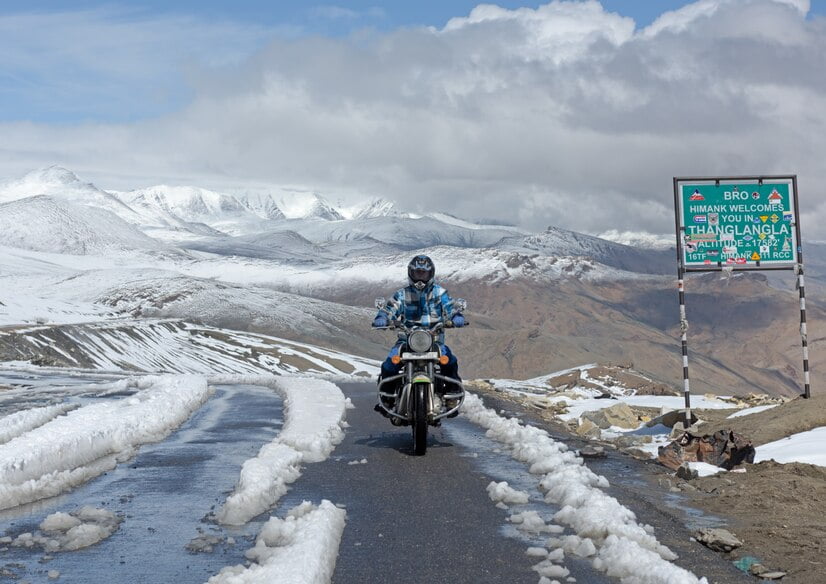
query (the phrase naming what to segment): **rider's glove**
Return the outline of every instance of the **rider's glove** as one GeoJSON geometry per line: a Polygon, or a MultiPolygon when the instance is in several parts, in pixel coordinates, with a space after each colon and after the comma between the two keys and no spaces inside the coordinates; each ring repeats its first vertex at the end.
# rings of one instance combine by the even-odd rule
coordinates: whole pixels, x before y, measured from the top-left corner
{"type": "Polygon", "coordinates": [[[382,328],[388,326],[388,321],[386,316],[382,315],[377,315],[372,323],[372,327],[377,328],[382,328]]]}
{"type": "Polygon", "coordinates": [[[452,319],[452,320],[454,327],[463,327],[466,323],[465,318],[460,314],[456,314],[452,319]]]}

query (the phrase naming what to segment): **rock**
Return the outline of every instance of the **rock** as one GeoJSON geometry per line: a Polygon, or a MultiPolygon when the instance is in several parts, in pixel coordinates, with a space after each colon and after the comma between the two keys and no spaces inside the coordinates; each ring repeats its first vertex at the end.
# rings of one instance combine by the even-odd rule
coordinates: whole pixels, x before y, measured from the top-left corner
{"type": "Polygon", "coordinates": [[[581,371],[577,369],[566,374],[551,378],[547,382],[552,388],[559,390],[571,389],[577,385],[581,377],[581,371]]]}
{"type": "Polygon", "coordinates": [[[781,579],[787,575],[787,573],[780,571],[774,571],[770,572],[764,572],[758,575],[760,578],[766,580],[777,580],[781,579]]]}
{"type": "Polygon", "coordinates": [[[698,478],[699,474],[697,470],[691,468],[686,462],[678,467],[676,474],[677,477],[687,481],[698,478]]]}
{"type": "Polygon", "coordinates": [[[680,490],[684,492],[694,492],[698,491],[698,489],[689,483],[683,482],[677,485],[680,490]]]}
{"type": "Polygon", "coordinates": [[[679,396],[680,392],[665,384],[655,382],[651,382],[637,389],[636,395],[668,396],[679,396]]]}
{"type": "Polygon", "coordinates": [[[632,447],[623,449],[622,452],[633,457],[638,460],[651,460],[654,456],[648,452],[638,448],[632,447]]]}
{"type": "Polygon", "coordinates": [[[583,448],[579,451],[580,456],[584,458],[603,458],[607,456],[603,448],[599,447],[592,447],[588,446],[583,448]]]}
{"type": "Polygon", "coordinates": [[[742,542],[727,530],[719,528],[706,528],[700,530],[695,533],[695,539],[713,551],[724,552],[729,552],[742,546],[742,542]]]}
{"type": "Polygon", "coordinates": [[[672,481],[670,479],[664,478],[660,478],[658,481],[658,485],[663,488],[670,489],[673,485],[672,481]]]}
{"type": "Polygon", "coordinates": [[[711,434],[700,435],[694,431],[688,430],[670,443],[658,449],[658,461],[665,466],[675,470],[685,462],[705,462],[729,470],[743,462],[752,463],[755,455],[755,449],[751,442],[741,435],[729,430],[721,430],[711,434]]]}
{"type": "MultiPolygon", "coordinates": [[[[682,429],[685,429],[684,423],[686,417],[685,410],[673,410],[663,412],[658,416],[645,423],[647,427],[652,427],[658,425],[663,425],[671,428],[675,428],[675,424],[680,423],[682,429]]],[[[697,422],[699,420],[692,411],[690,414],[691,425],[697,422]]]]}
{"type": "Polygon", "coordinates": [[[610,407],[596,411],[583,414],[583,418],[589,419],[602,429],[606,429],[615,426],[627,429],[635,429],[640,425],[637,416],[627,404],[621,402],[610,407]]]}
{"type": "Polygon", "coordinates": [[[623,435],[612,440],[620,448],[628,448],[640,445],[640,444],[644,443],[643,436],[627,435],[623,435]]]}
{"type": "Polygon", "coordinates": [[[586,418],[581,418],[578,426],[575,430],[577,435],[590,439],[599,439],[601,436],[601,430],[594,422],[586,418]]]}

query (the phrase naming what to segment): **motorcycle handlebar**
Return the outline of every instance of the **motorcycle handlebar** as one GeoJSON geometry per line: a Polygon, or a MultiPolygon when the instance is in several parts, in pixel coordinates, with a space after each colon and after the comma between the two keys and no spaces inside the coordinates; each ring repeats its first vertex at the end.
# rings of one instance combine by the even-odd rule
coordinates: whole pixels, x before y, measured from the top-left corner
{"type": "MultiPolygon", "coordinates": [[[[376,330],[384,330],[401,329],[408,331],[422,325],[407,325],[400,321],[391,321],[387,326],[381,327],[372,327],[376,330]]],[[[422,328],[426,328],[432,333],[438,332],[441,328],[462,328],[467,326],[470,324],[467,320],[463,326],[464,327],[455,327],[451,321],[444,322],[440,321],[429,327],[420,327],[422,328]]]]}

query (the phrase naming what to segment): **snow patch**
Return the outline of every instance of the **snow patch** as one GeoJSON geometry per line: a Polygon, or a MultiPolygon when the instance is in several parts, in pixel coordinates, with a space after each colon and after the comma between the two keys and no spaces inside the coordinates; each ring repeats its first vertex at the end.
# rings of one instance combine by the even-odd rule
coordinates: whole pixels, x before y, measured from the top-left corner
{"type": "Polygon", "coordinates": [[[529,493],[511,488],[506,481],[498,482],[492,481],[486,488],[490,499],[495,502],[501,502],[507,504],[526,504],[529,500],[529,493]]]}
{"type": "Polygon", "coordinates": [[[267,584],[271,582],[286,584],[321,584],[330,582],[334,571],[339,546],[346,519],[346,511],[337,507],[328,500],[324,500],[317,506],[305,501],[290,511],[284,519],[273,517],[263,527],[257,538],[255,546],[245,553],[248,558],[256,562],[248,568],[240,565],[226,568],[208,580],[208,584],[267,584]]]}
{"type": "Polygon", "coordinates": [[[10,546],[27,548],[40,547],[47,552],[73,551],[85,548],[95,544],[107,538],[118,529],[122,519],[109,511],[88,506],[71,513],[57,512],[46,517],[39,525],[40,531],[22,533],[11,541],[10,546]]]}
{"type": "Polygon", "coordinates": [[[757,406],[753,407],[744,409],[734,413],[728,416],[728,419],[733,418],[745,416],[756,413],[768,410],[778,406],[780,404],[770,404],[768,405],[757,406]]]}
{"type": "Polygon", "coordinates": [[[826,449],[824,445],[826,441],[826,427],[820,427],[812,430],[800,433],[769,443],[756,447],[755,463],[769,460],[773,460],[779,463],[790,463],[795,462],[811,464],[826,467],[826,449]]]}

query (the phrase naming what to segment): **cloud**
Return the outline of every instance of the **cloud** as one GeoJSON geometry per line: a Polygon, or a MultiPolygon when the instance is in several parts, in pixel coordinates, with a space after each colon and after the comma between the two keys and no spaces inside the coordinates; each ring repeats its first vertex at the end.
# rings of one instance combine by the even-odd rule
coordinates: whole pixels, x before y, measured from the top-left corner
{"type": "Polygon", "coordinates": [[[5,169],[60,162],[112,188],[136,186],[134,180],[196,183],[213,189],[247,183],[304,185],[335,197],[384,196],[411,210],[441,210],[467,217],[493,217],[538,229],[551,224],[597,234],[609,230],[660,233],[673,232],[672,176],[798,173],[805,235],[826,238],[826,201],[817,194],[826,177],[820,156],[826,149],[826,25],[823,19],[807,19],[808,3],[802,0],[701,0],[638,30],[631,19],[605,11],[598,2],[552,2],[535,9],[508,10],[484,4],[440,29],[407,28],[387,33],[366,30],[345,39],[279,38],[232,68],[203,71],[193,82],[194,99],[177,113],[133,124],[60,126],[3,124],[5,169]]]}

